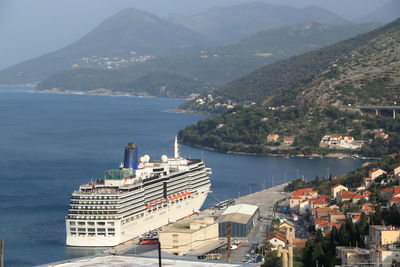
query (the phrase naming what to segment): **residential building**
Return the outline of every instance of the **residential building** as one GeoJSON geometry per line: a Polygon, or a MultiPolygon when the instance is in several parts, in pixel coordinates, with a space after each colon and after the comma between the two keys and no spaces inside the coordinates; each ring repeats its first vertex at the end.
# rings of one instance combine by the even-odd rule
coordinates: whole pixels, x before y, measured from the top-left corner
{"type": "Polygon", "coordinates": [[[393,171],[394,175],[396,178],[400,178],[400,166],[398,166],[394,168],[393,171]]]}
{"type": "Polygon", "coordinates": [[[374,169],[369,171],[369,177],[372,178],[373,181],[380,176],[384,174],[385,174],[387,173],[383,170],[379,168],[378,169],[374,169]]]}
{"type": "Polygon", "coordinates": [[[289,204],[291,212],[299,213],[300,211],[300,203],[301,203],[306,200],[316,198],[318,195],[318,191],[316,191],[312,188],[302,188],[304,189],[299,189],[293,192],[289,201],[289,204]]]}
{"type": "Polygon", "coordinates": [[[347,187],[340,184],[336,184],[331,187],[331,197],[335,199],[336,199],[338,193],[342,191],[343,190],[349,191],[347,187]]]}
{"type": "Polygon", "coordinates": [[[270,142],[276,142],[278,141],[280,136],[277,134],[268,134],[267,137],[267,141],[270,142]]]}
{"type": "Polygon", "coordinates": [[[337,195],[337,199],[336,199],[338,203],[342,203],[348,201],[352,202],[353,203],[357,203],[360,199],[364,198],[363,196],[357,193],[346,191],[348,190],[341,190],[337,195]]]}
{"type": "Polygon", "coordinates": [[[321,140],[319,145],[320,147],[335,148],[356,149],[360,149],[365,143],[364,141],[360,140],[356,140],[351,136],[331,135],[325,135],[321,140]]]}
{"type": "Polygon", "coordinates": [[[314,221],[321,219],[325,220],[329,222],[333,222],[335,223],[344,221],[345,217],[343,213],[336,209],[333,209],[329,207],[323,207],[321,208],[317,208],[313,210],[312,211],[312,217],[314,221]]]}
{"type": "Polygon", "coordinates": [[[341,261],[341,265],[339,266],[363,266],[364,263],[367,267],[372,261],[373,258],[372,253],[374,252],[367,249],[356,248],[352,247],[338,246],[336,248],[336,257],[340,259],[341,261]]]}
{"type": "Polygon", "coordinates": [[[370,224],[369,229],[370,246],[381,246],[393,244],[400,241],[400,229],[392,226],[375,225],[371,225],[370,224]]]}
{"type": "Polygon", "coordinates": [[[283,142],[284,144],[291,145],[294,143],[295,138],[293,137],[284,137],[283,142]]]}
{"type": "Polygon", "coordinates": [[[377,138],[382,138],[384,140],[388,139],[389,135],[383,132],[379,131],[375,131],[374,133],[374,137],[377,138]]]}
{"type": "Polygon", "coordinates": [[[391,199],[388,201],[387,207],[388,209],[394,205],[394,203],[399,211],[400,209],[400,197],[396,197],[391,199]]]}
{"type": "Polygon", "coordinates": [[[283,248],[287,247],[286,246],[286,237],[284,233],[278,232],[276,232],[268,236],[265,240],[266,241],[270,243],[272,247],[271,246],[271,250],[277,250],[279,245],[280,246],[283,248]]]}
{"type": "Polygon", "coordinates": [[[375,211],[374,210],[373,204],[369,203],[365,203],[363,204],[362,204],[360,208],[360,212],[364,212],[367,215],[371,214],[375,211]]]}
{"type": "Polygon", "coordinates": [[[371,185],[373,181],[371,177],[365,177],[361,179],[363,180],[363,185],[366,189],[367,188],[371,185]]]}
{"type": "Polygon", "coordinates": [[[387,199],[395,198],[400,196],[400,186],[395,186],[391,187],[385,188],[381,190],[381,196],[387,199]]]}

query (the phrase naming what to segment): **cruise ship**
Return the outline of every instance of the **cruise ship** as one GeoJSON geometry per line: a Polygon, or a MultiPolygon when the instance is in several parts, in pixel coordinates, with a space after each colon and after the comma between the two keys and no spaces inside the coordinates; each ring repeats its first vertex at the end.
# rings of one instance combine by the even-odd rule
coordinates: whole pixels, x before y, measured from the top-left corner
{"type": "Polygon", "coordinates": [[[66,244],[70,246],[115,246],[119,244],[199,211],[210,191],[211,185],[209,177],[212,169],[206,168],[203,161],[199,159],[185,159],[180,156],[177,139],[175,138],[173,159],[163,154],[158,161],[151,162],[149,156],[145,155],[139,158],[137,144],[129,143],[125,148],[124,160],[118,169],[106,170],[103,178],[80,186],[78,191],[73,192],[70,203],[68,215],[66,217],[66,244]]]}

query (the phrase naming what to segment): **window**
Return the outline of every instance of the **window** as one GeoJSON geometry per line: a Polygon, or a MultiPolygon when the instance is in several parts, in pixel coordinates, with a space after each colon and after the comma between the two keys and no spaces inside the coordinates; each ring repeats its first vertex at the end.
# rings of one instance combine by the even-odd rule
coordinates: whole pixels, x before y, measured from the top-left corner
{"type": "Polygon", "coordinates": [[[105,232],[106,231],[105,228],[98,228],[97,231],[100,232],[105,232]]]}
{"type": "Polygon", "coordinates": [[[178,237],[180,235],[178,234],[173,234],[172,237],[178,237]]]}
{"type": "Polygon", "coordinates": [[[74,221],[70,221],[69,224],[71,226],[75,226],[76,224],[76,222],[74,221]]]}
{"type": "Polygon", "coordinates": [[[78,221],[78,225],[85,225],[85,222],[80,221],[79,223],[78,221]]]}
{"type": "Polygon", "coordinates": [[[115,228],[108,228],[108,231],[111,232],[115,232],[115,228]]]}
{"type": "Polygon", "coordinates": [[[88,225],[93,226],[96,224],[93,222],[87,222],[88,225]]]}
{"type": "Polygon", "coordinates": [[[105,225],[105,222],[97,222],[97,225],[105,225]]]}
{"type": "Polygon", "coordinates": [[[87,230],[84,228],[78,228],[78,231],[81,232],[85,232],[87,230]]]}
{"type": "Polygon", "coordinates": [[[88,228],[88,231],[91,232],[95,232],[95,228],[88,228]]]}
{"type": "Polygon", "coordinates": [[[76,231],[76,228],[70,228],[70,230],[71,232],[76,231]]]}
{"type": "Polygon", "coordinates": [[[113,222],[108,222],[107,224],[110,226],[114,226],[116,224],[113,222]]]}

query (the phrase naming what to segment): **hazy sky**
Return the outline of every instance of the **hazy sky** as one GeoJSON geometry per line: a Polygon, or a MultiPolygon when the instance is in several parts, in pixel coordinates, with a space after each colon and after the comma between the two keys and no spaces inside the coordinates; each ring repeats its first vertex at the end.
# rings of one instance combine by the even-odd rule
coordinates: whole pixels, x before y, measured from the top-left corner
{"type": "MultiPolygon", "coordinates": [[[[61,48],[78,39],[92,29],[104,19],[127,7],[132,7],[150,12],[160,16],[166,16],[171,13],[190,14],[198,13],[214,6],[224,6],[255,1],[253,0],[0,0],[0,69],[30,58],[61,48]]],[[[300,7],[315,4],[330,10],[349,20],[372,12],[391,0],[257,0],[263,2],[300,7]]]]}

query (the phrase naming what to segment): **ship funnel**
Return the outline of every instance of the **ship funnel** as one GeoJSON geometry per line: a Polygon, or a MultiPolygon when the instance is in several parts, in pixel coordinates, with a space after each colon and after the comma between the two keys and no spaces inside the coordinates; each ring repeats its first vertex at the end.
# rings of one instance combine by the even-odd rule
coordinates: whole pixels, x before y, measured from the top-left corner
{"type": "Polygon", "coordinates": [[[138,148],[136,144],[134,143],[127,143],[129,144],[125,147],[124,164],[124,168],[128,168],[137,169],[138,167],[138,148]]]}

